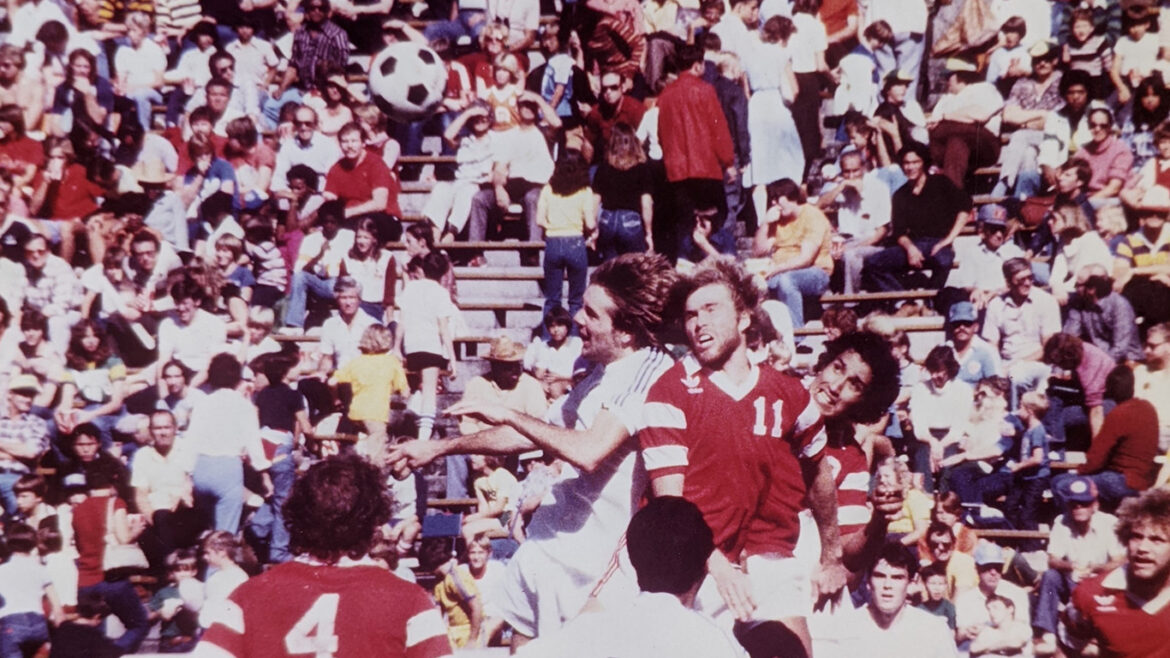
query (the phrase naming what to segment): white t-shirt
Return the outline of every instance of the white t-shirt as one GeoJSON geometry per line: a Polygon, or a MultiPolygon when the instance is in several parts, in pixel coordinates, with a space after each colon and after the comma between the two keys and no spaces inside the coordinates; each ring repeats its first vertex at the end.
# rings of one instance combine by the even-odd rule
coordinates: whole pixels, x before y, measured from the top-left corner
{"type": "Polygon", "coordinates": [[[1120,74],[1124,78],[1131,77],[1144,78],[1149,75],[1158,59],[1159,49],[1158,33],[1148,32],[1137,42],[1124,35],[1118,40],[1114,47],[1114,56],[1122,58],[1120,74]]]}
{"type": "Polygon", "coordinates": [[[336,368],[340,368],[361,354],[358,346],[362,336],[367,328],[379,323],[367,313],[359,309],[349,324],[343,320],[337,311],[322,324],[321,332],[320,353],[326,356],[333,355],[336,368]]]}
{"type": "Polygon", "coordinates": [[[539,368],[561,377],[571,377],[576,362],[582,351],[582,340],[576,336],[568,336],[562,346],[554,348],[542,338],[534,339],[527,348],[523,361],[525,370],[533,371],[539,368]]]}
{"type": "Polygon", "coordinates": [[[223,351],[227,347],[226,324],[222,319],[202,309],[197,309],[189,326],[182,326],[172,317],[165,318],[160,324],[158,331],[158,343],[160,356],[168,355],[179,360],[190,369],[200,372],[206,369],[212,356],[223,351]]]}
{"type": "Polygon", "coordinates": [[[838,219],[838,231],[844,235],[849,235],[851,240],[860,241],[867,239],[876,233],[881,227],[889,224],[891,220],[891,196],[888,186],[880,180],[874,172],[865,173],[862,182],[861,200],[856,206],[842,202],[843,198],[839,196],[838,219]]]}
{"type": "Polygon", "coordinates": [[[923,610],[906,605],[889,627],[884,629],[878,626],[868,608],[864,607],[856,610],[852,627],[856,631],[853,650],[841,654],[873,658],[903,658],[910,655],[920,658],[951,658],[959,656],[953,636],[944,619],[923,610]]]}
{"type": "Polygon", "coordinates": [[[160,46],[152,40],[144,39],[137,50],[126,44],[119,47],[115,56],[115,69],[123,75],[130,90],[153,87],[156,80],[154,76],[165,72],[166,64],[166,57],[160,46]]]}
{"type": "Polygon", "coordinates": [[[51,584],[50,574],[36,556],[15,554],[5,563],[0,565],[0,595],[3,599],[0,603],[0,618],[15,614],[30,613],[43,614],[42,599],[45,587],[51,584]]]}
{"type": "Polygon", "coordinates": [[[554,165],[548,146],[543,134],[535,127],[515,128],[495,136],[495,143],[501,147],[497,157],[508,166],[508,178],[522,179],[532,183],[546,184],[551,177],[554,165]]]}
{"type": "Polygon", "coordinates": [[[816,55],[825,51],[828,46],[826,28],[816,16],[802,12],[791,17],[796,29],[788,43],[788,50],[791,54],[793,73],[811,73],[816,71],[817,63],[816,55]]]}
{"type": "Polygon", "coordinates": [[[403,351],[405,355],[424,352],[443,356],[443,349],[438,330],[438,321],[443,318],[448,319],[448,327],[453,336],[454,320],[459,315],[459,310],[451,300],[449,292],[438,282],[426,278],[408,281],[404,286],[397,300],[400,311],[399,317],[400,329],[403,333],[403,351]]]}
{"type": "Polygon", "coordinates": [[[938,101],[933,112],[933,116],[940,117],[949,112],[967,108],[975,107],[991,115],[990,119],[984,124],[987,130],[995,135],[999,135],[1002,116],[1003,99],[996,87],[988,82],[978,82],[966,86],[957,93],[943,95],[938,101]]]}

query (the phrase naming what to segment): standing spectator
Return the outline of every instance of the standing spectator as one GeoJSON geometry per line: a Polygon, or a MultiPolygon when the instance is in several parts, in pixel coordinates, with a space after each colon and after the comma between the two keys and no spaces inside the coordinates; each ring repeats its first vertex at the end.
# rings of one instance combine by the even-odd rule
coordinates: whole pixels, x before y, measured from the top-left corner
{"type": "MultiPolygon", "coordinates": [[[[793,22],[786,17],[774,16],[765,23],[762,32],[762,43],[743,53],[742,59],[752,93],[748,102],[748,130],[750,142],[750,163],[740,162],[745,168],[745,186],[760,188],[784,179],[802,180],[805,168],[803,147],[789,106],[795,98],[797,84],[791,63],[792,55],[787,43],[794,30],[793,22]]],[[[767,212],[757,199],[757,215],[767,212]]],[[[728,221],[735,221],[736,217],[730,216],[728,221]]]]}
{"type": "Polygon", "coordinates": [[[268,383],[254,395],[265,454],[273,462],[269,471],[273,484],[273,494],[253,516],[249,523],[252,534],[268,539],[268,563],[282,563],[290,559],[288,530],[284,522],[283,507],[289,496],[296,476],[296,460],[293,455],[295,448],[303,444],[305,435],[311,429],[305,397],[288,385],[288,372],[296,363],[294,359],[278,353],[269,353],[259,359],[254,365],[268,383]]]}
{"type": "Polygon", "coordinates": [[[545,314],[560,306],[563,290],[563,281],[567,278],[569,290],[568,309],[570,316],[575,316],[582,306],[587,275],[588,261],[587,247],[596,244],[597,214],[593,193],[589,185],[588,164],[578,151],[566,151],[558,160],[548,184],[541,190],[536,209],[536,222],[544,231],[545,243],[544,268],[545,314]]]}
{"type": "Polygon", "coordinates": [[[37,533],[31,526],[18,523],[5,528],[4,538],[9,558],[0,567],[0,636],[0,655],[8,657],[35,654],[50,637],[42,599],[48,599],[50,612],[48,616],[55,626],[65,620],[64,611],[51,580],[51,576],[37,554],[37,533]]]}
{"type": "Polygon", "coordinates": [[[673,217],[663,221],[670,242],[664,245],[656,245],[657,250],[676,258],[689,252],[690,236],[694,228],[695,210],[717,208],[711,227],[716,231],[727,221],[723,180],[739,175],[734,166],[734,148],[723,111],[713,88],[702,80],[704,66],[700,47],[681,46],[676,53],[678,78],[663,89],[658,101],[658,133],[663,152],[663,159],[674,205],[673,217]]]}
{"type": "Polygon", "coordinates": [[[350,557],[365,556],[371,546],[377,529],[388,520],[390,510],[377,469],[356,458],[334,458],[315,465],[296,483],[285,509],[295,554],[303,558],[279,565],[235,589],[221,613],[212,615],[211,625],[201,641],[202,651],[223,653],[238,658],[273,654],[273,637],[288,637],[293,646],[285,651],[291,654],[315,652],[313,640],[292,620],[315,619],[310,613],[327,615],[321,618],[332,622],[339,649],[362,655],[380,655],[396,658],[435,658],[451,655],[442,618],[424,591],[381,568],[350,557]]]}
{"type": "Polygon", "coordinates": [[[647,161],[645,152],[635,133],[634,124],[619,123],[613,126],[605,149],[599,156],[600,161],[593,179],[595,202],[599,211],[598,221],[597,251],[603,260],[622,254],[654,250],[653,229],[655,210],[652,194],[655,184],[653,168],[647,161]]]}
{"type": "Polygon", "coordinates": [[[942,172],[959,189],[964,189],[967,176],[973,168],[994,164],[999,157],[1000,145],[999,136],[1003,98],[992,83],[985,81],[974,65],[961,60],[952,59],[947,62],[949,71],[947,93],[940,98],[932,112],[929,125],[931,157],[940,167],[942,172]]]}
{"type": "Polygon", "coordinates": [[[1163,650],[1170,639],[1170,624],[1165,623],[1170,614],[1170,608],[1163,603],[1159,609],[1147,602],[1162,601],[1170,594],[1170,493],[1164,490],[1152,490],[1123,506],[1119,512],[1117,535],[1126,548],[1126,565],[1080,583],[1073,595],[1069,629],[1074,650],[1082,647],[1090,640],[1096,640],[1103,654],[1119,656],[1154,655],[1163,650]]]}
{"type": "Polygon", "coordinates": [[[1067,316],[1062,329],[1064,333],[1076,336],[1104,350],[1118,363],[1142,361],[1144,357],[1133,308],[1127,299],[1113,290],[1113,281],[1109,274],[1109,269],[1098,264],[1089,264],[1079,269],[1076,274],[1076,291],[1070,299],[1067,316]]]}
{"type": "Polygon", "coordinates": [[[795,328],[804,326],[804,304],[806,296],[818,297],[827,290],[834,264],[830,252],[832,227],[822,211],[815,206],[806,203],[799,186],[792,179],[783,179],[767,185],[767,214],[754,239],[753,252],[758,257],[766,257],[771,261],[763,273],[769,289],[775,297],[786,305],[795,328]]]}
{"type": "Polygon", "coordinates": [[[129,514],[126,503],[115,494],[112,484],[104,472],[96,471],[87,474],[88,492],[84,500],[72,508],[72,522],[78,557],[79,582],[78,597],[79,603],[92,594],[99,595],[123,624],[126,631],[113,642],[124,653],[134,653],[147,635],[151,625],[147,613],[127,573],[107,572],[103,566],[105,549],[112,542],[119,544],[132,544],[145,528],[141,516],[129,514]]]}
{"type": "Polygon", "coordinates": [[[440,281],[449,268],[449,261],[440,252],[431,252],[424,256],[416,256],[407,266],[409,278],[398,298],[399,310],[399,327],[395,334],[395,351],[405,356],[407,370],[420,372],[421,403],[418,437],[421,441],[429,439],[433,431],[437,406],[438,379],[441,370],[454,368],[454,356],[453,339],[454,325],[459,313],[448,290],[441,285],[440,281]]]}
{"type": "Polygon", "coordinates": [[[241,365],[232,355],[218,354],[210,360],[207,379],[212,392],[195,403],[186,437],[195,455],[192,477],[196,507],[211,528],[235,533],[239,530],[245,495],[243,458],[246,454],[252,468],[261,472],[266,495],[272,493],[272,483],[266,471],[270,463],[262,448],[256,407],[236,390],[241,380],[241,365]]]}
{"type": "Polygon", "coordinates": [[[1142,330],[1148,333],[1154,325],[1170,320],[1170,229],[1166,229],[1166,215],[1161,209],[1140,211],[1139,216],[1139,230],[1126,235],[1117,247],[1113,270],[1115,287],[1132,305],[1142,330]]]}
{"type": "Polygon", "coordinates": [[[968,221],[971,211],[971,198],[944,175],[928,173],[931,162],[929,150],[924,146],[910,143],[899,152],[899,162],[908,181],[894,193],[891,206],[892,236],[895,244],[865,258],[862,273],[862,288],[871,291],[888,291],[906,289],[902,279],[907,274],[929,268],[931,272],[928,287],[937,289],[942,287],[954,261],[953,243],[968,221]]]}
{"type": "Polygon", "coordinates": [[[596,104],[584,119],[586,136],[592,149],[593,161],[598,163],[605,154],[615,126],[622,124],[632,127],[639,126],[647,109],[642,101],[629,95],[625,92],[627,81],[618,71],[606,71],[600,76],[601,91],[596,104]]]}

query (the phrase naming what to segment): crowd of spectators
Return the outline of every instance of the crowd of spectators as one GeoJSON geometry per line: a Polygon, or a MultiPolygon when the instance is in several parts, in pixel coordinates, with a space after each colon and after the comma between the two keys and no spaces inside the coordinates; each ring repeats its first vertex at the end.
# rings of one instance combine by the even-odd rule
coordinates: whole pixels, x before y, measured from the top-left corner
{"type": "MultiPolygon", "coordinates": [[[[689,635],[716,655],[991,655],[1164,655],[1170,615],[1170,228],[1170,7],[1153,0],[589,0],[431,0],[12,0],[0,14],[0,467],[4,563],[0,565],[0,658],[47,650],[55,656],[231,650],[224,643],[257,575],[290,561],[373,564],[431,588],[451,649],[510,645],[528,655],[596,655],[579,639],[616,629],[608,645],[647,655],[633,627],[664,638],[703,616],[721,629],[689,635]],[[311,551],[287,505],[311,465],[350,453],[377,467],[390,508],[346,550],[311,551]],[[527,345],[508,330],[492,335],[479,360],[460,361],[459,341],[471,337],[456,270],[494,279],[489,242],[520,238],[519,269],[494,277],[497,287],[540,276],[543,320],[527,345]],[[429,46],[448,72],[438,108],[420,119],[370,91],[374,56],[402,41],[429,46]],[[626,526],[644,498],[674,499],[644,517],[679,536],[675,574],[651,564],[646,527],[626,526]],[[441,492],[462,516],[434,515],[426,500],[441,492]],[[817,612],[792,602],[801,597],[832,603],[817,612]],[[683,558],[708,553],[707,576],[683,558]],[[687,525],[697,512],[713,535],[687,525]],[[752,442],[767,435],[792,451],[752,442]]],[[[288,627],[283,655],[339,652],[325,594],[288,627]]],[[[416,629],[404,646],[437,656],[434,628],[416,629]]]]}

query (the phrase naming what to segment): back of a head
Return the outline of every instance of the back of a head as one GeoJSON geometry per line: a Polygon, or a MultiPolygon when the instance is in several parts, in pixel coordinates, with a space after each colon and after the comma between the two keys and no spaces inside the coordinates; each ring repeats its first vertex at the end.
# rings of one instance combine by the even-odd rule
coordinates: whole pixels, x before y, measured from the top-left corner
{"type": "Polygon", "coordinates": [[[668,260],[660,254],[639,253],[622,255],[605,261],[591,274],[590,283],[605,289],[615,306],[613,321],[616,329],[627,332],[633,337],[637,347],[656,346],[659,342],[665,308],[679,276],[668,260]]]}
{"type": "Polygon", "coordinates": [[[630,558],[636,572],[639,585],[642,591],[684,594],[702,580],[706,573],[706,562],[714,547],[713,536],[701,513],[694,504],[680,497],[660,497],[652,500],[632,518],[627,531],[627,542],[630,558]]]}
{"type": "Polygon", "coordinates": [[[315,464],[296,482],[283,510],[291,538],[291,549],[298,554],[306,554],[327,563],[334,563],[342,557],[360,558],[368,552],[376,530],[389,519],[390,507],[381,476],[377,468],[355,456],[339,456],[315,464]]]}

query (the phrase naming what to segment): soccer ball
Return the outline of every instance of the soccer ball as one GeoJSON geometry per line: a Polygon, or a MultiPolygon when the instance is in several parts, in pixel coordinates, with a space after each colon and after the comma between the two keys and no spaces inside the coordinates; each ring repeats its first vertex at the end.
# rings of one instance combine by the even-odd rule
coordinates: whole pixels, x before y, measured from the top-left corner
{"type": "Polygon", "coordinates": [[[447,68],[437,54],[427,46],[412,42],[398,42],[388,46],[372,59],[369,80],[370,93],[377,105],[391,118],[408,121],[422,118],[432,113],[443,100],[447,79],[447,68]]]}

